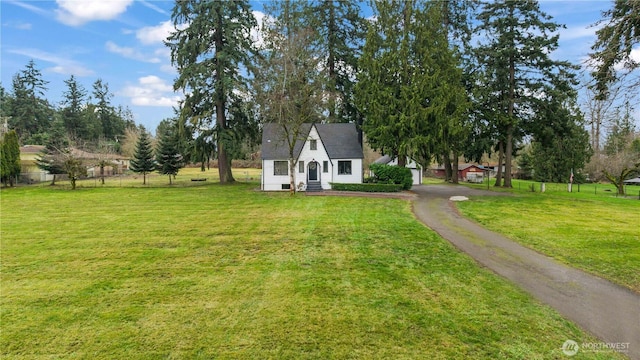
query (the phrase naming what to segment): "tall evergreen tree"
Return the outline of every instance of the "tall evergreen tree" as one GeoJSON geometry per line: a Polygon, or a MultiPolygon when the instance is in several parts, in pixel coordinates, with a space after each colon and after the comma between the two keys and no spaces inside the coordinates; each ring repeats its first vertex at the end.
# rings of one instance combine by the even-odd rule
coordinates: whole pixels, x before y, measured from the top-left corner
{"type": "MultiPolygon", "coordinates": [[[[500,160],[504,157],[504,187],[511,187],[512,161],[516,143],[525,133],[526,123],[531,121],[535,111],[535,104],[544,93],[559,86],[570,89],[570,84],[573,80],[572,70],[576,68],[567,62],[553,60],[550,55],[558,46],[558,35],[553,35],[561,26],[553,22],[550,16],[541,11],[537,1],[500,1],[483,3],[483,8],[478,18],[481,23],[478,28],[484,41],[477,48],[478,59],[484,82],[480,101],[492,107],[493,119],[489,119],[497,131],[495,141],[501,153],[500,160]]],[[[497,186],[502,185],[500,172],[495,182],[497,186]]]]}
{"type": "MultiPolygon", "coordinates": [[[[605,25],[596,31],[597,40],[591,49],[595,51],[591,56],[595,63],[596,70],[593,75],[596,81],[594,86],[598,99],[603,100],[609,96],[609,87],[619,79],[615,66],[622,64],[625,69],[630,72],[640,67],[640,63],[632,59],[630,55],[635,46],[640,44],[640,0],[615,0],[613,8],[603,12],[603,19],[597,23],[605,25]]],[[[630,85],[639,86],[640,78],[630,85]]]]}
{"type": "Polygon", "coordinates": [[[156,162],[157,164],[156,169],[160,174],[169,175],[169,183],[172,184],[172,177],[178,174],[179,170],[184,166],[183,156],[180,154],[179,149],[177,134],[174,129],[170,129],[161,136],[158,143],[156,151],[156,162]]]}
{"type": "Polygon", "coordinates": [[[17,183],[17,179],[21,172],[20,151],[20,147],[17,133],[13,129],[5,134],[0,141],[0,152],[1,150],[0,159],[0,175],[1,181],[6,185],[13,186],[17,183]]]}
{"type": "Polygon", "coordinates": [[[307,3],[308,8],[303,15],[306,19],[305,24],[316,30],[318,51],[324,60],[321,71],[326,78],[325,85],[325,98],[324,107],[327,115],[326,122],[350,122],[361,125],[362,117],[355,106],[353,92],[355,84],[355,75],[358,71],[358,60],[366,34],[366,21],[360,14],[360,9],[356,2],[340,0],[316,0],[307,3]]]}
{"type": "Polygon", "coordinates": [[[170,49],[172,62],[177,68],[179,75],[174,84],[174,89],[181,89],[187,94],[181,106],[181,121],[189,121],[201,128],[216,128],[218,166],[221,183],[229,183],[234,181],[231,169],[231,157],[227,150],[230,145],[226,142],[234,137],[228,135],[228,111],[236,92],[244,92],[247,81],[242,72],[252,70],[252,57],[254,53],[250,31],[257,25],[247,0],[217,1],[184,0],[176,2],[172,12],[172,20],[176,30],[168,37],[166,44],[170,49]]]}
{"type": "Polygon", "coordinates": [[[442,22],[440,9],[436,4],[419,1],[389,1],[375,2],[376,21],[371,22],[360,63],[361,70],[356,87],[356,97],[359,108],[365,116],[363,129],[371,146],[385,154],[398,158],[399,165],[404,166],[409,155],[427,163],[435,152],[455,150],[461,152],[458,144],[461,134],[460,120],[466,111],[466,97],[457,61],[449,44],[442,22]]]}
{"type": "Polygon", "coordinates": [[[93,95],[96,101],[95,108],[95,113],[98,117],[99,126],[101,127],[100,137],[109,140],[114,140],[119,136],[124,134],[125,125],[123,120],[119,117],[111,103],[111,99],[113,95],[110,91],[107,83],[102,81],[102,79],[97,79],[93,85],[93,95]]]}
{"type": "Polygon", "coordinates": [[[86,140],[89,140],[89,135],[84,110],[87,93],[83,86],[77,82],[76,78],[72,74],[69,79],[64,81],[68,88],[63,95],[63,99],[61,103],[62,107],[60,111],[67,132],[74,138],[86,140]]]}
{"type": "Polygon", "coordinates": [[[146,175],[156,170],[156,166],[153,149],[149,135],[145,129],[141,127],[133,158],[130,162],[130,169],[134,172],[143,174],[143,184],[146,184],[146,175]]]}
{"type": "Polygon", "coordinates": [[[10,127],[16,130],[20,139],[25,143],[37,144],[41,144],[46,140],[44,135],[47,131],[53,118],[53,109],[45,98],[48,82],[44,80],[40,71],[33,60],[30,60],[25,69],[13,76],[13,93],[10,118],[10,127]]]}

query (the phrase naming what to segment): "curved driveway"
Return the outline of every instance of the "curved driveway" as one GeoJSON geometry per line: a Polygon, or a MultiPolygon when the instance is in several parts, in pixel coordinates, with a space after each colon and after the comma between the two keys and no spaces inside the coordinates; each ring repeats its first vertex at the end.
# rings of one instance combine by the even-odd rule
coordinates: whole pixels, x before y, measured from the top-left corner
{"type": "Polygon", "coordinates": [[[555,260],[516,243],[496,233],[487,230],[475,223],[461,216],[448,198],[458,195],[470,197],[476,196],[499,195],[498,193],[472,189],[463,186],[443,185],[421,185],[411,188],[419,197],[413,204],[415,216],[455,246],[469,255],[482,265],[515,283],[538,299],[554,308],[561,314],[607,343],[628,343],[627,357],[640,360],[640,295],[632,291],[600,278],[562,264],[555,260]]]}

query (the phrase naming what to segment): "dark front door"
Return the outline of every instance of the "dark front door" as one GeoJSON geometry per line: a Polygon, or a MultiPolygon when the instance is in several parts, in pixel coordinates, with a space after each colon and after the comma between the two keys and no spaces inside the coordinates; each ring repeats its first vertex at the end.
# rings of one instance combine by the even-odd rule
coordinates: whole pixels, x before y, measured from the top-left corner
{"type": "Polygon", "coordinates": [[[310,162],[308,166],[308,179],[310,182],[313,181],[318,181],[318,169],[319,167],[317,162],[310,162]]]}

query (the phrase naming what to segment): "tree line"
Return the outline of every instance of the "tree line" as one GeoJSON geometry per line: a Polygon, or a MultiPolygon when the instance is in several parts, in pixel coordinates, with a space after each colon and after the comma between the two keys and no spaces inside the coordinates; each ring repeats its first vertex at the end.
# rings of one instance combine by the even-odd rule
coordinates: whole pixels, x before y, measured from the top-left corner
{"type": "MultiPolygon", "coordinates": [[[[446,166],[448,179],[457,181],[454,170],[459,158],[478,161],[486,154],[497,154],[499,166],[496,186],[510,187],[515,155],[521,153],[529,156],[535,178],[546,181],[567,181],[574,172],[579,176],[594,152],[586,128],[587,122],[578,102],[578,66],[550,56],[558,47],[558,32],[563,26],[541,10],[537,1],[489,2],[461,1],[380,0],[371,2],[373,18],[364,20],[354,2],[322,0],[312,1],[283,0],[266,3],[260,42],[251,42],[249,35],[257,25],[247,1],[211,2],[189,0],[176,3],[171,17],[177,30],[167,40],[173,63],[181,74],[173,86],[189,94],[180,107],[179,120],[200,128],[213,129],[221,181],[232,182],[229,158],[224,152],[240,119],[232,109],[237,102],[247,104],[260,123],[269,122],[280,124],[290,149],[290,169],[295,167],[293,145],[300,136],[300,124],[307,122],[356,122],[373,149],[398,158],[401,164],[410,156],[426,166],[434,160],[446,166]]],[[[593,86],[599,98],[606,98],[609,86],[617,81],[611,70],[617,61],[599,61],[593,86]]],[[[616,0],[614,9],[602,15],[610,17],[610,26],[634,26],[619,16],[638,16],[638,7],[616,0]]],[[[594,58],[609,57],[612,52],[603,48],[617,39],[605,30],[600,30],[598,43],[594,44],[594,58]]],[[[614,52],[617,59],[628,57],[631,49],[627,46],[614,52]]],[[[624,43],[638,43],[637,36],[624,43]]]]}
{"type": "MultiPolygon", "coordinates": [[[[178,73],[173,89],[186,94],[176,110],[176,117],[163,124],[176,134],[178,152],[183,159],[200,163],[216,158],[221,182],[234,182],[230,161],[251,151],[260,139],[260,123],[279,123],[291,146],[299,137],[302,122],[355,122],[372,149],[399,159],[400,165],[410,157],[425,165],[435,161],[445,166],[448,180],[455,182],[458,159],[480,162],[488,154],[498,156],[496,186],[510,187],[517,155],[535,179],[546,181],[567,181],[572,174],[585,178],[583,170],[594,154],[602,155],[586,126],[600,123],[595,114],[583,111],[578,101],[578,66],[550,56],[558,48],[559,30],[564,26],[542,11],[537,1],[482,2],[470,1],[377,0],[369,3],[374,15],[365,20],[356,2],[333,0],[281,0],[264,3],[264,21],[258,25],[247,0],[225,1],[176,0],[171,17],[175,29],[165,42],[178,73]],[[260,38],[252,38],[255,29],[260,28],[260,38]]],[[[116,137],[134,126],[125,110],[112,108],[106,83],[95,81],[92,104],[81,101],[86,95],[71,76],[62,108],[52,113],[41,95],[46,85],[32,63],[14,79],[12,95],[1,93],[13,126],[21,140],[45,138],[47,124],[54,124],[76,138],[93,139],[116,137]]],[[[620,80],[615,67],[623,61],[630,74],[639,65],[629,59],[632,47],[639,43],[637,26],[640,10],[639,2],[615,1],[611,10],[603,14],[603,26],[592,49],[595,69],[591,86],[594,102],[615,98],[612,90],[620,80]]],[[[290,145],[290,167],[295,167],[293,149],[290,145]]],[[[635,168],[626,161],[625,168],[635,168]]]]}

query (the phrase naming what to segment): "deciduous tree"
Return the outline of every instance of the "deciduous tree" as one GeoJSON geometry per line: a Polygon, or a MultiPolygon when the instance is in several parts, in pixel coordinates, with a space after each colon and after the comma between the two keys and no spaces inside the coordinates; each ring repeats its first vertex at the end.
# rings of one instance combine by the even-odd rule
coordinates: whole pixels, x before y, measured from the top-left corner
{"type": "Polygon", "coordinates": [[[289,160],[290,193],[294,193],[296,188],[294,180],[296,161],[294,150],[295,144],[306,137],[304,123],[313,123],[322,121],[324,78],[318,72],[322,59],[314,44],[317,35],[314,29],[301,25],[298,13],[295,9],[296,2],[284,1],[274,4],[280,7],[271,9],[273,21],[263,25],[265,41],[254,83],[259,110],[263,123],[276,123],[283,138],[278,140],[288,150],[289,160]]]}

